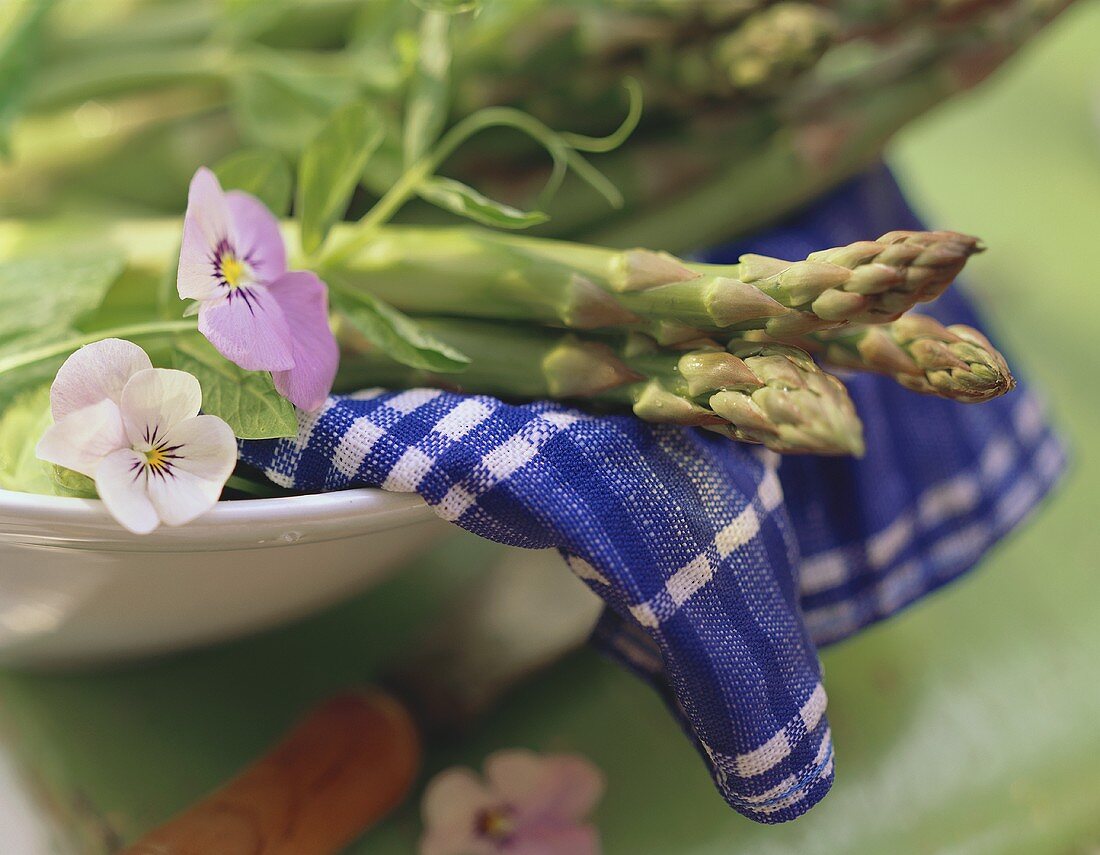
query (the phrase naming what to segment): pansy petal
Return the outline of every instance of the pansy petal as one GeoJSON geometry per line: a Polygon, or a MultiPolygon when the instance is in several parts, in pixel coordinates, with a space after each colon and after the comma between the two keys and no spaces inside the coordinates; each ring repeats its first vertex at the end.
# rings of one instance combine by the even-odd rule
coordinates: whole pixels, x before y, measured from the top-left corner
{"type": "Polygon", "coordinates": [[[58,370],[50,391],[51,410],[54,420],[59,421],[75,411],[107,399],[116,403],[120,401],[123,388],[132,375],[143,369],[151,368],[152,364],[145,351],[132,342],[111,338],[87,345],[74,352],[58,370]]]}
{"type": "Polygon", "coordinates": [[[181,299],[204,301],[218,299],[224,292],[219,277],[216,261],[215,248],[217,244],[208,244],[198,225],[190,219],[185,219],[177,275],[177,293],[181,299]]]}
{"type": "Polygon", "coordinates": [[[492,791],[517,807],[520,822],[551,820],[569,822],[583,819],[601,798],[604,788],[604,776],[592,763],[581,757],[572,755],[539,755],[529,751],[518,749],[498,752],[488,757],[485,762],[486,777],[492,791]]]}
{"type": "Polygon", "coordinates": [[[36,453],[39,458],[75,471],[93,478],[104,458],[118,449],[129,445],[119,406],[113,401],[105,399],[98,403],[76,410],[47,429],[37,444],[36,453]]]}
{"type": "Polygon", "coordinates": [[[497,803],[493,795],[487,790],[478,776],[471,769],[459,767],[445,770],[434,777],[426,787],[422,801],[421,812],[425,826],[432,829],[443,828],[455,830],[463,828],[473,829],[475,820],[479,813],[497,803]]]}
{"type": "Polygon", "coordinates": [[[256,285],[238,289],[228,298],[222,301],[203,303],[199,309],[198,328],[222,355],[245,370],[284,371],[294,367],[293,345],[287,321],[279,305],[264,286],[256,285]]]}
{"type": "Polygon", "coordinates": [[[492,753],[486,759],[483,765],[487,782],[493,793],[500,797],[506,797],[512,802],[523,801],[532,793],[540,792],[544,776],[545,763],[544,758],[535,752],[527,749],[508,749],[492,753]]]}
{"type": "Polygon", "coordinates": [[[426,787],[421,808],[425,832],[420,840],[419,855],[496,855],[497,847],[477,833],[478,820],[483,812],[498,806],[497,802],[484,786],[480,778],[471,769],[458,767],[446,770],[435,776],[426,787]]]}
{"type": "Polygon", "coordinates": [[[217,503],[224,483],[201,478],[181,468],[174,468],[169,471],[151,468],[148,474],[148,495],[160,518],[166,524],[176,526],[188,523],[212,508],[217,503]]]}
{"type": "Polygon", "coordinates": [[[147,534],[159,526],[160,518],[147,493],[147,475],[144,455],[128,448],[116,451],[106,457],[100,465],[95,478],[97,492],[111,514],[123,527],[136,534],[147,534]]]}
{"type": "Polygon", "coordinates": [[[232,428],[221,418],[211,415],[200,415],[180,422],[167,432],[164,443],[165,449],[175,449],[174,467],[185,471],[197,478],[215,483],[220,491],[237,463],[237,443],[232,428]]]}
{"type": "Polygon", "coordinates": [[[230,226],[233,244],[239,255],[251,267],[256,279],[262,282],[272,282],[287,271],[285,246],[276,217],[259,199],[242,191],[229,191],[224,198],[230,215],[230,226]]]}
{"type": "Polygon", "coordinates": [[[601,849],[598,832],[591,826],[569,826],[571,827],[525,830],[521,830],[515,839],[510,841],[507,849],[508,855],[600,855],[601,849]]]}
{"type": "Polygon", "coordinates": [[[294,365],[290,370],[275,372],[273,378],[277,391],[301,409],[310,412],[320,409],[331,390],[336,375],[339,359],[338,345],[329,325],[326,285],[314,274],[307,271],[294,271],[284,275],[267,287],[281,308],[291,330],[294,365]]]}
{"type": "Polygon", "coordinates": [[[224,194],[215,175],[207,168],[200,168],[194,175],[190,184],[187,209],[185,214],[177,279],[177,290],[181,299],[211,300],[223,294],[214,264],[214,252],[220,241],[230,237],[230,217],[224,194]]]}
{"type": "Polygon", "coordinates": [[[121,408],[123,419],[129,439],[134,445],[153,446],[161,442],[169,431],[180,423],[197,415],[201,405],[201,389],[195,377],[188,373],[172,369],[152,368],[136,373],[126,385],[122,393],[121,408]]]}

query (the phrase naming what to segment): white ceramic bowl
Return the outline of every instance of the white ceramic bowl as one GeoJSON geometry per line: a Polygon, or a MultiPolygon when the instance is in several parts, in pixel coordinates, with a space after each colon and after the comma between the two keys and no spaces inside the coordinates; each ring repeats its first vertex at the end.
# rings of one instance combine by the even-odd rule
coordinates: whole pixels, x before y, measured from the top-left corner
{"type": "Polygon", "coordinates": [[[99,665],[211,643],[259,630],[319,609],[365,588],[453,528],[435,516],[419,497],[368,488],[320,495],[223,502],[192,524],[177,528],[162,527],[146,537],[128,534],[110,517],[100,501],[0,491],[0,665],[22,667],[67,667],[99,665]]]}

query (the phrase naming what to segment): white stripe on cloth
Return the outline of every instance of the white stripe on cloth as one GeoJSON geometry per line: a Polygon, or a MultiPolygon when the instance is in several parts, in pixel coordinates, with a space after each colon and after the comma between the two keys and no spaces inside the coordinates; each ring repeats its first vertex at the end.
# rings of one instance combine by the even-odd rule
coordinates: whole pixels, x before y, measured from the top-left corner
{"type": "MultiPolygon", "coordinates": [[[[344,433],[333,452],[333,466],[346,477],[355,477],[374,446],[389,431],[376,423],[377,416],[364,416],[354,420],[344,433]]],[[[410,392],[404,392],[384,404],[396,413],[406,414],[439,394],[414,395],[410,392]]],[[[372,400],[388,391],[377,387],[360,391],[346,397],[356,401],[372,400]]],[[[299,439],[298,444],[299,450],[304,450],[308,445],[299,439]]],[[[412,392],[433,392],[436,390],[412,390],[412,392]]],[[[386,487],[386,489],[401,490],[396,487],[386,487]]],[[[327,403],[323,412],[330,407],[327,403]]]]}
{"type": "Polygon", "coordinates": [[[578,421],[581,416],[559,411],[550,411],[539,415],[482,457],[481,461],[464,483],[453,485],[436,506],[436,512],[445,519],[453,522],[460,518],[480,497],[513,473],[533,460],[544,445],[560,432],[578,421]]]}
{"type": "MultiPolygon", "coordinates": [[[[726,777],[750,778],[766,773],[788,757],[799,740],[814,730],[820,722],[827,705],[827,696],[822,684],[818,683],[793,719],[764,743],[752,750],[732,757],[715,751],[704,744],[705,749],[717,768],[726,777]]],[[[793,777],[787,781],[778,785],[774,792],[781,792],[785,785],[789,786],[795,782],[793,777]]],[[[765,800],[769,794],[764,794],[752,799],[765,800]]]]}
{"type": "Polygon", "coordinates": [[[811,789],[818,781],[829,777],[833,770],[833,747],[830,728],[826,728],[824,732],[808,779],[800,781],[791,776],[775,788],[769,791],[769,797],[762,802],[756,797],[745,799],[741,802],[757,814],[767,815],[779,812],[805,799],[811,789]]]}
{"type": "Polygon", "coordinates": [[[415,491],[424,477],[430,472],[434,465],[434,459],[417,447],[413,446],[408,448],[391,468],[381,486],[382,490],[408,492],[415,491]]]}
{"type": "MultiPolygon", "coordinates": [[[[991,517],[992,523],[975,523],[947,534],[927,548],[928,553],[935,562],[955,564],[975,561],[1005,530],[1018,524],[1034,506],[1041,490],[1053,480],[1063,464],[1063,450],[1060,442],[1053,437],[1044,443],[1034,455],[1032,470],[996,501],[991,517]]],[[[927,591],[928,586],[924,578],[920,560],[906,562],[877,583],[865,595],[865,600],[874,604],[875,611],[880,614],[890,614],[927,591]]],[[[847,635],[866,622],[854,602],[847,601],[804,611],[807,626],[818,645],[847,635]]]]}
{"type": "MultiPolygon", "coordinates": [[[[310,414],[299,412],[298,432],[295,441],[295,453],[308,446],[315,428],[336,401],[330,397],[321,408],[310,414]]],[[[293,472],[283,473],[279,468],[277,463],[265,471],[265,475],[274,483],[282,487],[291,488],[295,487],[295,477],[293,472]]]]}
{"type": "Polygon", "coordinates": [[[451,440],[459,440],[492,415],[492,410],[481,401],[475,398],[469,398],[464,400],[447,413],[433,428],[435,432],[451,440]]]}
{"type": "MultiPolygon", "coordinates": [[[[983,495],[982,486],[996,484],[1017,462],[1016,443],[1003,436],[991,440],[987,443],[974,470],[965,471],[924,491],[909,509],[895,518],[887,527],[867,538],[865,545],[867,556],[866,566],[872,571],[883,569],[891,563],[911,544],[918,533],[933,526],[973,511],[983,495]]],[[[805,558],[802,563],[800,585],[803,595],[812,595],[843,585],[849,578],[848,546],[805,558]]],[[[1043,410],[1030,395],[1013,412],[1014,429],[1023,440],[1034,440],[1044,425],[1043,410]]],[[[1029,481],[1023,478],[1013,489],[1018,491],[1029,481]]],[[[1016,499],[1019,504],[1027,504],[1024,499],[1016,499]]]]}
{"type": "Polygon", "coordinates": [[[355,420],[339,440],[333,453],[333,466],[350,479],[357,475],[364,461],[376,443],[386,434],[386,430],[378,426],[368,417],[362,417],[355,420]]]}
{"type": "MultiPolygon", "coordinates": [[[[755,505],[760,506],[765,514],[770,513],[780,506],[783,500],[782,488],[774,464],[769,464],[753,498],[731,521],[716,533],[712,545],[721,559],[727,558],[736,550],[752,542],[760,530],[760,517],[755,505]]],[[[669,576],[665,583],[665,593],[677,607],[681,606],[713,579],[716,569],[708,554],[708,548],[669,576]]],[[[659,627],[661,620],[655,598],[630,607],[631,614],[642,626],[653,629],[659,627]]]]}
{"type": "Polygon", "coordinates": [[[610,580],[590,563],[577,555],[566,555],[565,558],[567,564],[578,578],[588,581],[594,581],[605,586],[611,586],[610,580]]]}
{"type": "Polygon", "coordinates": [[[830,728],[826,727],[823,731],[814,759],[802,777],[788,776],[774,786],[759,794],[748,796],[731,796],[728,787],[728,776],[718,764],[718,758],[712,757],[715,761],[718,774],[718,782],[732,802],[752,813],[765,816],[779,812],[805,799],[811,790],[820,780],[828,778],[833,770],[833,746],[830,728]]]}
{"type": "MultiPolygon", "coordinates": [[[[441,451],[435,444],[435,439],[444,439],[449,444],[457,441],[491,416],[492,411],[486,404],[476,399],[471,398],[463,401],[443,415],[432,427],[427,437],[422,442],[432,443],[431,454],[417,446],[409,447],[391,468],[381,486],[384,490],[410,492],[418,489],[422,480],[431,472],[441,451]]],[[[411,412],[416,408],[435,399],[436,395],[426,396],[419,403],[415,401],[399,402],[398,411],[411,412]]]]}
{"type": "Polygon", "coordinates": [[[387,400],[385,406],[401,414],[409,414],[425,404],[430,402],[443,394],[442,390],[426,388],[416,388],[400,392],[387,400]]]}

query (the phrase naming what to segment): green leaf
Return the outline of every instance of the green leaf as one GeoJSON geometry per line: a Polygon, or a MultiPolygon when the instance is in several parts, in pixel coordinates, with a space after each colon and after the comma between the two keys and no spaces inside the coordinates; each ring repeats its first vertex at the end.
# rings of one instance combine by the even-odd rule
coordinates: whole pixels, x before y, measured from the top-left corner
{"type": "Polygon", "coordinates": [[[215,415],[226,421],[238,437],[245,439],[281,438],[296,435],[298,428],[295,407],[277,393],[269,373],[245,371],[222,356],[199,334],[179,336],[173,356],[173,367],[192,374],[197,378],[202,389],[202,409],[204,413],[215,415]]]}
{"type": "Polygon", "coordinates": [[[120,253],[112,249],[68,253],[60,250],[16,258],[0,262],[0,342],[31,332],[43,332],[72,326],[78,318],[99,306],[110,288],[123,272],[124,260],[120,253]]]}
{"type": "MultiPolygon", "coordinates": [[[[90,313],[82,317],[79,326],[81,330],[89,332],[116,327],[125,324],[135,324],[149,321],[161,316],[160,296],[162,292],[161,277],[148,270],[134,266],[127,267],[109,288],[99,305],[90,313]]],[[[178,317],[179,299],[175,292],[175,258],[171,266],[172,276],[172,295],[175,299],[172,314],[178,317]]]]}
{"type": "Polygon", "coordinates": [[[0,488],[17,491],[50,494],[54,492],[51,480],[35,453],[37,442],[51,422],[49,407],[49,383],[16,397],[0,416],[0,488]]]}
{"type": "Polygon", "coordinates": [[[82,474],[60,466],[43,462],[54,492],[60,495],[84,498],[92,498],[97,496],[95,484],[93,480],[82,474]]]}
{"type": "Polygon", "coordinates": [[[545,222],[550,218],[541,211],[526,212],[488,198],[476,190],[458,181],[436,175],[424,182],[419,190],[419,195],[426,200],[454,213],[488,226],[507,229],[525,229],[545,222]]]}
{"type": "Polygon", "coordinates": [[[420,29],[418,58],[416,72],[410,85],[405,120],[404,143],[404,161],[407,168],[419,160],[439,137],[447,119],[449,91],[448,81],[451,61],[450,29],[450,12],[429,11],[424,14],[420,29]]]}
{"type": "MultiPolygon", "coordinates": [[[[0,412],[4,412],[10,406],[21,396],[40,386],[49,387],[57,371],[69,353],[63,353],[54,357],[34,362],[16,369],[11,369],[0,372],[0,412]]],[[[39,347],[49,346],[70,339],[76,334],[72,330],[58,329],[50,331],[33,332],[10,339],[0,343],[0,364],[8,359],[21,357],[25,353],[39,347]]]]}
{"type": "Polygon", "coordinates": [[[286,160],[277,152],[267,149],[244,149],[228,156],[219,162],[213,170],[225,190],[237,189],[247,192],[258,198],[278,217],[283,217],[289,212],[292,192],[292,176],[286,160]]]}
{"type": "Polygon", "coordinates": [[[321,246],[331,227],[343,214],[371,156],[382,142],[384,135],[383,127],[372,107],[358,100],[335,111],[304,151],[299,164],[297,210],[301,225],[301,243],[305,253],[313,253],[321,246]]]}
{"type": "Polygon", "coordinates": [[[345,75],[324,74],[294,66],[285,54],[278,54],[268,60],[246,68],[233,79],[232,109],[243,138],[254,145],[277,150],[295,158],[320,129],[333,109],[354,94],[354,83],[345,75]]]}
{"type": "Polygon", "coordinates": [[[330,294],[334,307],[346,317],[356,331],[394,360],[405,365],[438,373],[457,373],[464,370],[470,361],[465,355],[426,332],[412,319],[367,292],[348,293],[331,289],[330,294]]]}

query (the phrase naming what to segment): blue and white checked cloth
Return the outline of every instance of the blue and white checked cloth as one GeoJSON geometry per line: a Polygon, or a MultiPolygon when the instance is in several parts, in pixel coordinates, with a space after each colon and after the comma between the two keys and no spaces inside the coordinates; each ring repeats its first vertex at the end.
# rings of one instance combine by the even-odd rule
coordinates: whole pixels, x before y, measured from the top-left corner
{"type": "MultiPolygon", "coordinates": [[[[707,761],[719,791],[732,807],[756,821],[774,823],[796,818],[825,796],[833,777],[833,753],[816,646],[835,641],[893,612],[964,572],[1035,505],[1058,478],[1065,456],[1034,398],[1023,389],[997,401],[974,407],[918,396],[879,377],[851,377],[851,392],[865,423],[868,455],[863,459],[785,458],[702,431],[649,425],[627,416],[595,417],[552,403],[511,406],[493,399],[422,389],[395,393],[376,390],[331,399],[320,413],[303,418],[297,439],[242,443],[242,457],[278,483],[313,492],[365,485],[420,493],[441,516],[483,537],[517,546],[560,549],[569,565],[608,605],[595,640],[660,690],[707,761]]],[[[898,228],[920,228],[884,167],[853,181],[783,227],[710,255],[721,260],[749,250],[790,258],[898,228]]],[[[974,323],[972,312],[961,295],[944,296],[932,310],[942,321],[974,323]]]]}

